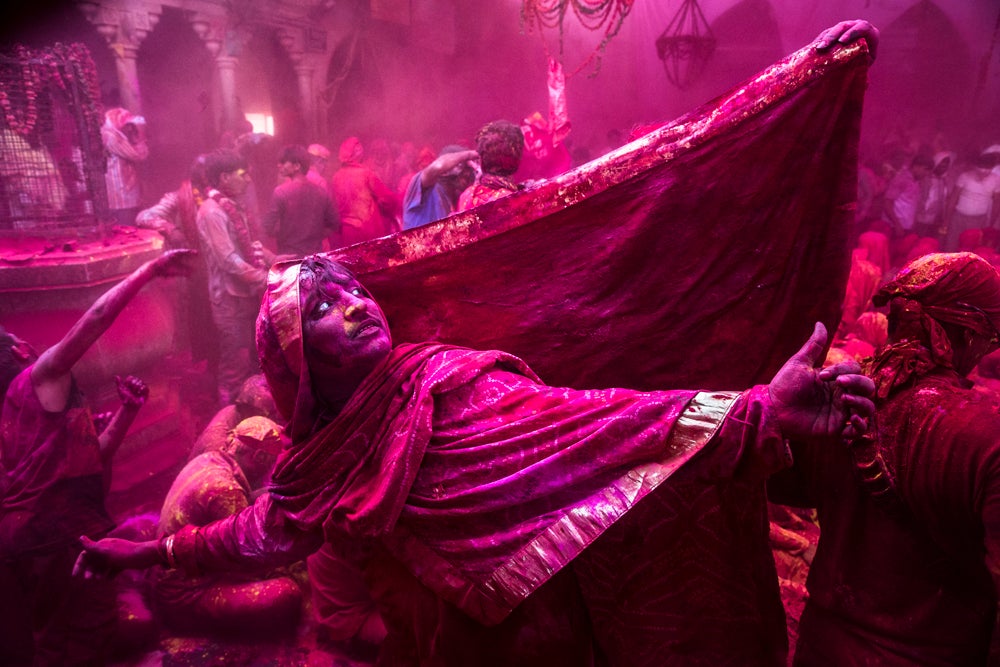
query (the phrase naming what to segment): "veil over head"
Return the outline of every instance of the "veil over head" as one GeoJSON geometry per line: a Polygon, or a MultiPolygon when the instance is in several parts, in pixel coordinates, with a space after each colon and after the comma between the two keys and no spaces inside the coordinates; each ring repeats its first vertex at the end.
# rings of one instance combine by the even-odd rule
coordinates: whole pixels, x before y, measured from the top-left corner
{"type": "Polygon", "coordinates": [[[259,361],[278,409],[288,421],[288,433],[294,439],[306,435],[312,431],[320,410],[312,389],[311,379],[304,351],[301,304],[302,268],[327,266],[347,275],[354,276],[347,268],[327,256],[319,254],[300,259],[278,262],[271,267],[256,326],[256,338],[259,361]]]}

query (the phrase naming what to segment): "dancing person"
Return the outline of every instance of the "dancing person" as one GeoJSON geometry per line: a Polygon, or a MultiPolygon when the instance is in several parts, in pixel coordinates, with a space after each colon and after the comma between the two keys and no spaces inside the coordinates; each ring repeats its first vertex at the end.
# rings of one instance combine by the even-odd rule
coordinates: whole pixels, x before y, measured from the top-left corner
{"type": "MultiPolygon", "coordinates": [[[[584,574],[618,552],[621,526],[647,531],[686,547],[713,550],[722,559],[741,552],[752,576],[768,555],[765,536],[731,525],[768,474],[789,464],[785,437],[833,442],[862,432],[872,404],[865,396],[872,384],[850,364],[817,371],[826,334],[820,324],[806,346],[785,365],[770,385],[741,392],[578,390],[547,387],[515,356],[429,343],[392,346],[388,325],[377,304],[346,268],[322,256],[274,265],[257,326],[261,363],[279,408],[288,418],[293,444],[274,471],[268,493],[241,514],[198,529],[186,528],[157,542],[85,541],[81,571],[163,564],[189,571],[215,571],[252,565],[263,568],[300,559],[324,543],[364,544],[361,570],[384,614],[388,634],[382,648],[387,659],[403,661],[434,657],[448,664],[524,664],[537,659],[575,665],[591,659],[594,637],[614,664],[647,664],[660,653],[656,642],[640,631],[622,639],[600,634],[600,614],[609,612],[601,578],[584,574]],[[675,499],[674,520],[658,526],[635,505],[645,496],[675,499]],[[710,539],[682,528],[708,507],[723,519],[710,539]]],[[[762,576],[732,620],[740,629],[723,649],[766,665],[784,650],[758,611],[740,616],[766,599],[780,621],[780,601],[762,576]]],[[[679,586],[683,575],[655,562],[634,562],[636,574],[648,568],[650,591],[679,586]]],[[[695,629],[667,622],[682,599],[667,596],[653,619],[692,642],[704,637],[695,629]]],[[[685,648],[713,654],[720,646],[700,643],[685,648]]]]}
{"type": "Polygon", "coordinates": [[[73,376],[74,367],[142,288],[153,279],[185,273],[192,251],[174,250],[144,264],[96,300],[61,340],[38,355],[26,342],[9,332],[0,336],[0,388],[6,392],[0,422],[0,577],[4,582],[4,594],[0,600],[0,633],[7,658],[14,664],[55,665],[105,664],[116,619],[114,588],[105,583],[69,578],[73,563],[79,552],[78,536],[102,537],[115,525],[103,504],[110,481],[110,461],[148,392],[142,382],[134,378],[117,379],[123,405],[100,434],[73,376]],[[12,637],[26,622],[32,626],[12,637]]]}

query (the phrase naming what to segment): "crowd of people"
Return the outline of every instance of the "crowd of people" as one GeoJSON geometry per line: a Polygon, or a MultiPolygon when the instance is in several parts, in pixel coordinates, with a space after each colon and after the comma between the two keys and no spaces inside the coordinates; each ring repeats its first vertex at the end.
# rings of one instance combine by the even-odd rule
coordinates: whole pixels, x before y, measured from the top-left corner
{"type": "MultiPolygon", "coordinates": [[[[840,327],[828,333],[821,323],[768,384],[731,392],[548,387],[519,357],[437,343],[394,344],[386,318],[357,276],[323,252],[418,227],[517,192],[528,179],[551,178],[571,166],[562,68],[553,60],[549,67],[550,114],[484,124],[472,141],[433,149],[348,137],[334,153],[321,143],[283,146],[274,166],[278,184],[268,198],[255,191],[247,134],[195,158],[185,182],[142,211],[135,196],[133,162],[147,158],[142,119],[113,109],[104,130],[116,222],[159,231],[166,249],[100,297],[60,341],[39,355],[17,335],[0,330],[0,566],[0,642],[12,664],[106,664],[115,641],[116,575],[125,569],[150,569],[142,585],[159,620],[171,633],[266,639],[289,636],[307,616],[324,643],[351,665],[784,665],[790,654],[773,551],[807,552],[807,598],[791,653],[796,665],[974,665],[1000,661],[1000,637],[994,638],[1000,565],[1000,144],[959,155],[940,140],[888,142],[880,166],[859,169],[856,242],[840,327]],[[139,378],[116,378],[121,410],[93,419],[71,371],[146,283],[178,275],[177,338],[215,374],[219,409],[196,440],[150,531],[123,539],[104,506],[114,454],[149,392],[139,378]]],[[[874,57],[879,32],[865,21],[847,21],[820,34],[817,49],[865,38],[874,57]]]]}

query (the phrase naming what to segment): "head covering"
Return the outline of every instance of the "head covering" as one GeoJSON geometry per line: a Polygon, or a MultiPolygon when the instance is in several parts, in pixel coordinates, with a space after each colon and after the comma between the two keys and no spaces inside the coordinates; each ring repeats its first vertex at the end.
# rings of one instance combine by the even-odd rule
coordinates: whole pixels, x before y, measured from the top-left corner
{"type": "Polygon", "coordinates": [[[984,259],[972,253],[933,253],[914,260],[878,291],[873,299],[876,306],[890,305],[890,323],[893,330],[891,343],[873,359],[869,373],[875,382],[878,397],[885,398],[894,387],[904,384],[912,377],[923,375],[937,367],[953,367],[953,345],[943,325],[952,325],[971,331],[986,340],[1000,339],[1000,273],[984,259]]]}
{"type": "Polygon", "coordinates": [[[348,137],[341,145],[339,149],[338,156],[341,163],[353,162],[360,162],[364,155],[363,147],[359,138],[355,137],[348,137]]]}
{"type": "Polygon", "coordinates": [[[237,443],[261,451],[276,457],[282,450],[285,442],[281,434],[281,427],[275,422],[263,416],[253,416],[239,422],[230,432],[228,436],[228,443],[233,444],[237,443]]]}
{"type": "Polygon", "coordinates": [[[266,288],[256,325],[256,338],[259,361],[278,409],[288,421],[288,434],[295,440],[311,433],[319,416],[319,405],[314,395],[308,366],[305,359],[300,294],[300,276],[303,265],[318,264],[332,266],[338,271],[349,276],[354,276],[347,268],[325,255],[319,254],[300,259],[274,263],[270,269],[266,288]]]}
{"type": "Polygon", "coordinates": [[[309,155],[315,158],[325,159],[329,159],[331,154],[329,149],[320,144],[314,143],[308,146],[307,151],[309,155]]]}
{"type": "Polygon", "coordinates": [[[256,325],[256,338],[259,361],[278,410],[289,422],[290,431],[295,418],[302,420],[303,415],[296,414],[301,381],[305,393],[312,393],[307,381],[302,342],[302,332],[299,290],[299,275],[302,259],[275,263],[270,269],[266,288],[256,325]]]}
{"type": "Polygon", "coordinates": [[[105,124],[120,132],[126,124],[134,123],[138,120],[143,120],[139,117],[135,116],[125,108],[119,107],[107,109],[105,115],[105,124]]]}
{"type": "Polygon", "coordinates": [[[948,151],[940,151],[942,152],[935,153],[933,157],[933,164],[935,168],[939,166],[943,161],[947,159],[953,164],[955,160],[955,153],[948,151]]]}

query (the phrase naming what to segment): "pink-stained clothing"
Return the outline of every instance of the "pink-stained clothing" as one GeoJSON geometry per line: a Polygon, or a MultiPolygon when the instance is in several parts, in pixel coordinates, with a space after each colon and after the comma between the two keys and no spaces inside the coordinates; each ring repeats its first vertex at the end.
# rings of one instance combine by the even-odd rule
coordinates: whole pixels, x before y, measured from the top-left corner
{"type": "Polygon", "coordinates": [[[399,229],[397,221],[401,214],[401,202],[399,196],[379,179],[371,170],[355,162],[346,162],[331,178],[330,191],[339,211],[341,222],[341,245],[350,245],[393,233],[399,229]]]}
{"type": "Polygon", "coordinates": [[[484,175],[479,182],[475,183],[464,190],[459,198],[457,211],[463,211],[506,196],[517,191],[517,186],[511,180],[500,177],[484,175]]]}
{"type": "MultiPolygon", "coordinates": [[[[339,220],[328,190],[317,186],[305,177],[297,177],[279,185],[274,190],[269,211],[263,219],[263,230],[275,238],[277,253],[302,257],[323,251],[323,243],[327,238],[336,239],[339,235],[339,220]]],[[[331,246],[339,247],[339,242],[331,246]]]]}
{"type": "Polygon", "coordinates": [[[548,105],[548,118],[543,117],[540,112],[534,112],[523,120],[521,127],[525,140],[525,147],[520,166],[514,178],[518,182],[527,180],[548,179],[567,171],[572,165],[572,158],[564,141],[571,131],[571,123],[568,116],[565,75],[561,63],[549,57],[547,81],[548,105]]]}
{"type": "Polygon", "coordinates": [[[104,471],[100,456],[98,440],[91,415],[75,385],[65,409],[57,412],[46,411],[37,398],[31,379],[31,365],[14,379],[7,391],[0,420],[0,610],[0,652],[5,660],[43,666],[106,664],[116,620],[114,588],[110,580],[71,578],[72,566],[79,552],[79,535],[100,539],[115,525],[104,507],[104,471]]]}
{"type": "Polygon", "coordinates": [[[104,508],[104,468],[101,460],[97,435],[89,409],[78,391],[74,391],[65,409],[59,412],[47,412],[40,403],[33,387],[29,368],[18,375],[7,390],[0,427],[0,556],[29,555],[76,544],[80,534],[98,538],[115,525],[104,508]]]}
{"type": "Polygon", "coordinates": [[[855,464],[846,448],[833,447],[796,450],[796,465],[808,498],[817,505],[823,533],[808,578],[809,601],[801,620],[795,665],[874,664],[890,667],[941,665],[987,665],[1000,658],[994,632],[1000,576],[1000,417],[997,406],[964,385],[956,373],[940,369],[878,403],[878,433],[896,476],[896,487],[907,507],[902,516],[880,506],[857,480],[855,464]]]}
{"type": "Polygon", "coordinates": [[[106,182],[109,209],[128,209],[138,207],[140,199],[140,185],[135,164],[148,158],[150,152],[145,141],[141,140],[133,144],[121,129],[133,118],[125,109],[110,109],[101,130],[101,136],[107,156],[106,182]]]}
{"type": "MultiPolygon", "coordinates": [[[[156,569],[153,589],[158,608],[169,625],[180,630],[280,633],[294,628],[300,613],[301,593],[296,583],[283,572],[274,572],[267,576],[230,572],[190,576],[180,571],[156,569]]],[[[159,530],[160,535],[176,532],[185,526],[201,526],[240,512],[250,504],[252,490],[241,468],[231,455],[222,451],[209,451],[194,458],[181,470],[167,494],[161,512],[159,530]]]]}
{"type": "MultiPolygon", "coordinates": [[[[643,553],[633,572],[648,574],[649,587],[629,594],[657,607],[656,623],[666,624],[665,642],[753,659],[742,664],[780,664],[784,654],[784,625],[769,552],[761,482],[766,475],[791,463],[773,420],[765,391],[758,389],[741,394],[708,394],[693,392],[580,391],[545,386],[518,359],[505,354],[427,344],[401,346],[363,383],[341,414],[278,460],[269,493],[239,515],[196,531],[184,530],[174,539],[177,558],[189,568],[225,569],[250,561],[266,567],[316,550],[325,534],[332,544],[344,539],[360,539],[376,553],[367,564],[370,580],[386,582],[386,568],[403,580],[376,597],[386,607],[392,648],[403,665],[411,654],[441,658],[460,649],[465,657],[499,651],[517,661],[522,644],[503,647],[505,633],[491,633],[488,626],[520,623],[517,608],[592,545],[597,549],[577,565],[586,572],[606,572],[614,554],[643,551],[631,538],[648,523],[662,554],[643,553]],[[431,621],[438,633],[412,637],[398,646],[409,623],[428,623],[410,616],[421,608],[399,590],[428,592],[447,603],[431,621]],[[709,622],[670,624],[675,615],[703,613],[736,623],[732,643],[701,642],[709,622]],[[473,621],[492,639],[483,645],[448,633],[473,621]],[[729,588],[726,605],[691,611],[708,592],[729,588]],[[641,523],[614,529],[632,511],[641,523]],[[679,559],[668,566],[661,558],[672,551],[679,559]],[[655,590],[660,603],[644,597],[655,590]]],[[[584,586],[589,610],[607,621],[606,650],[615,653],[613,664],[661,664],[660,641],[642,636],[642,628],[614,621],[620,610],[607,606],[607,585],[625,585],[624,579],[602,575],[584,586]]],[[[574,602],[563,600],[548,617],[573,616],[574,602]]],[[[591,637],[571,633],[573,644],[591,637]]],[[[563,587],[569,573],[551,586],[563,587]]]]}
{"type": "Polygon", "coordinates": [[[810,597],[802,617],[794,663],[798,665],[883,665],[890,667],[999,664],[1000,639],[995,632],[1000,586],[1000,414],[997,403],[973,390],[956,369],[955,341],[974,338],[963,333],[950,337],[945,327],[953,327],[990,341],[1000,326],[1000,273],[975,254],[929,254],[908,265],[875,295],[876,306],[890,306],[891,338],[862,369],[876,384],[873,433],[851,447],[794,446],[797,501],[816,508],[822,532],[806,584],[810,597]]]}

